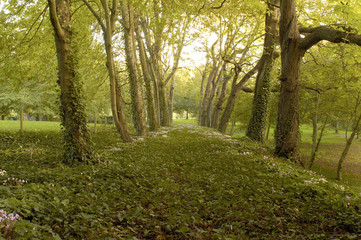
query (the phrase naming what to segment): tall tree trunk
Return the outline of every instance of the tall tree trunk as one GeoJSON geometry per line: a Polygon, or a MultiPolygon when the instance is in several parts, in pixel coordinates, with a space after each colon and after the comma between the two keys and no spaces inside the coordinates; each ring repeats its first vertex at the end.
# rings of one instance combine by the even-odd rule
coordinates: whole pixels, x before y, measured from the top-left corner
{"type": "Polygon", "coordinates": [[[21,104],[20,115],[20,131],[22,134],[24,130],[23,126],[24,124],[23,125],[24,119],[24,108],[23,104],[21,104]]]}
{"type": "Polygon", "coordinates": [[[159,106],[160,106],[160,120],[161,126],[168,126],[170,125],[168,108],[166,92],[165,86],[163,82],[159,82],[161,83],[158,85],[159,106]]]}
{"type": "Polygon", "coordinates": [[[207,126],[208,112],[208,108],[211,96],[211,89],[212,83],[217,76],[218,70],[219,72],[219,67],[214,64],[213,63],[213,68],[210,73],[208,77],[208,78],[205,90],[204,89],[204,94],[202,103],[201,118],[201,126],[207,126]]]}
{"type": "Polygon", "coordinates": [[[219,123],[218,130],[223,133],[225,133],[230,117],[232,113],[237,96],[240,91],[246,82],[258,71],[259,67],[263,65],[263,63],[265,60],[265,56],[264,53],[256,65],[250,71],[245,74],[241,80],[237,83],[240,68],[237,66],[235,66],[235,74],[232,83],[231,91],[229,96],[227,102],[225,109],[222,115],[219,123]]]}
{"type": "Polygon", "coordinates": [[[204,90],[205,81],[207,76],[207,69],[209,61],[209,56],[207,55],[206,63],[204,68],[202,76],[200,92],[200,97],[201,95],[199,102],[198,119],[198,123],[200,126],[201,122],[202,105],[202,98],[204,90]]]}
{"type": "Polygon", "coordinates": [[[113,45],[113,39],[112,41],[115,25],[115,21],[117,17],[118,7],[118,0],[113,0],[112,8],[109,8],[107,0],[101,0],[102,5],[104,12],[104,20],[102,20],[100,16],[86,0],[83,1],[95,17],[101,27],[103,32],[104,42],[106,54],[107,63],[106,64],[108,71],[110,85],[111,107],[113,118],[113,123],[120,134],[121,137],[124,142],[131,142],[134,140],[130,134],[125,116],[123,105],[123,101],[116,73],[116,69],[114,60],[113,45]]]}
{"type": "Polygon", "coordinates": [[[299,122],[299,108],[300,86],[300,63],[305,51],[300,49],[299,46],[300,36],[297,24],[296,9],[296,0],[291,0],[289,1],[281,1],[280,35],[281,51],[281,58],[282,66],[280,79],[281,83],[280,97],[279,101],[277,122],[275,134],[276,146],[275,150],[277,155],[288,158],[293,158],[295,162],[300,162],[298,158],[299,122]]]}
{"type": "Polygon", "coordinates": [[[94,134],[98,133],[97,132],[97,120],[98,112],[96,111],[94,111],[94,134]]]}
{"type": "Polygon", "coordinates": [[[348,139],[345,147],[339,160],[338,165],[337,171],[337,175],[336,179],[339,180],[341,180],[341,175],[342,165],[346,157],[351,146],[353,140],[356,134],[359,129],[359,125],[361,120],[361,114],[360,114],[352,132],[352,133],[348,139]]]}
{"type": "Polygon", "coordinates": [[[216,94],[216,90],[218,87],[219,83],[223,78],[224,80],[224,72],[220,70],[217,77],[216,75],[212,82],[212,87],[210,93],[209,99],[208,100],[208,104],[206,110],[206,125],[207,127],[211,127],[213,112],[213,101],[216,94]]]}
{"type": "Polygon", "coordinates": [[[168,106],[169,114],[169,121],[171,125],[173,122],[173,110],[174,94],[174,76],[171,81],[169,92],[169,102],[168,106]]]}
{"type": "Polygon", "coordinates": [[[125,46],[125,50],[130,81],[130,86],[132,102],[133,122],[139,136],[143,136],[146,135],[146,127],[145,120],[144,107],[142,93],[142,88],[139,77],[136,55],[136,48],[135,39],[134,32],[135,34],[134,23],[134,15],[133,8],[132,4],[127,4],[126,2],[122,2],[122,14],[124,34],[125,46]]]}
{"type": "Polygon", "coordinates": [[[223,112],[218,126],[218,130],[223,133],[225,133],[227,128],[228,123],[231,115],[234,108],[234,106],[238,93],[241,90],[236,87],[237,77],[238,79],[238,73],[236,73],[234,77],[230,94],[227,100],[226,106],[223,112]]]}
{"type": "Polygon", "coordinates": [[[58,83],[60,87],[60,101],[61,105],[60,110],[61,122],[63,127],[64,141],[64,157],[63,162],[67,164],[72,164],[76,162],[89,162],[93,159],[92,148],[89,139],[89,132],[86,123],[85,111],[81,99],[82,86],[79,78],[77,74],[75,49],[72,44],[71,17],[71,0],[48,0],[50,11],[50,17],[55,33],[55,43],[57,52],[58,66],[58,83]]]}
{"type": "MultiPolygon", "coordinates": [[[[311,170],[314,162],[316,158],[320,144],[321,140],[323,136],[324,130],[328,121],[328,115],[327,117],[324,124],[322,128],[318,139],[313,148],[313,150],[311,154],[311,157],[309,165],[309,170],[311,170]]],[[[317,131],[316,133],[316,138],[317,136],[317,131]]]]}
{"type": "Polygon", "coordinates": [[[274,50],[277,34],[277,26],[279,15],[279,9],[273,6],[279,4],[279,0],[272,0],[270,3],[266,13],[265,27],[265,31],[264,48],[265,59],[264,63],[260,67],[256,80],[256,83],[254,96],[252,110],[252,114],[247,129],[246,136],[255,141],[263,142],[267,118],[268,110],[268,104],[270,88],[271,73],[273,68],[274,60],[274,50]]]}
{"type": "MultiPolygon", "coordinates": [[[[213,114],[212,119],[211,127],[216,128],[217,128],[219,120],[220,115],[223,109],[223,105],[225,101],[226,97],[227,85],[231,77],[226,75],[223,79],[223,82],[220,94],[217,101],[213,114]]],[[[223,74],[225,74],[225,70],[223,70],[223,74]]]]}
{"type": "Polygon", "coordinates": [[[138,44],[138,48],[140,59],[143,75],[145,85],[147,102],[147,110],[149,121],[150,131],[154,131],[159,128],[159,125],[157,121],[155,106],[154,101],[154,96],[152,84],[152,79],[147,62],[147,58],[145,50],[145,46],[140,32],[139,27],[136,27],[136,37],[138,44]]]}

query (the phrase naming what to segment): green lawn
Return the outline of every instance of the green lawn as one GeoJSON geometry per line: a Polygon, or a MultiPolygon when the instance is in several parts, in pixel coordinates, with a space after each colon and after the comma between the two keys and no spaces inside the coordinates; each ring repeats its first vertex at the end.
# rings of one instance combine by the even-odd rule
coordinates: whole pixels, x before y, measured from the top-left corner
{"type": "Polygon", "coordinates": [[[114,128],[100,128],[93,138],[100,162],[95,165],[82,165],[66,166],[61,163],[61,133],[57,131],[26,131],[22,134],[0,129],[0,168],[7,171],[0,178],[0,210],[19,215],[19,220],[7,222],[10,226],[6,228],[5,222],[0,221],[0,232],[5,239],[361,239],[361,228],[360,195],[355,189],[312,172],[303,169],[284,160],[273,157],[271,148],[245,140],[231,139],[212,130],[189,125],[188,121],[150,134],[145,138],[138,138],[134,144],[123,144],[114,128]]]}
{"type": "MultiPolygon", "coordinates": [[[[29,132],[38,131],[59,131],[60,129],[60,124],[59,122],[39,121],[24,121],[24,131],[31,131],[29,132]]],[[[13,132],[21,130],[20,129],[20,122],[18,119],[17,121],[13,120],[0,120],[0,131],[9,131],[13,132]]]]}

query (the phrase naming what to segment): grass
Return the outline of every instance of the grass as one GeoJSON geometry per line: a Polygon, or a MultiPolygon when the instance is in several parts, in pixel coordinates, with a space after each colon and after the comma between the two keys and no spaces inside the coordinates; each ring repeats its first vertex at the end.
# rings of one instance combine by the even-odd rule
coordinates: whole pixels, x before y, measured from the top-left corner
{"type": "Polygon", "coordinates": [[[191,126],[178,124],[171,128],[164,128],[131,144],[122,144],[115,129],[101,129],[93,138],[101,163],[94,165],[68,166],[61,164],[61,136],[59,131],[23,132],[0,131],[0,167],[7,172],[0,178],[3,184],[0,188],[0,208],[9,213],[19,214],[21,220],[11,221],[9,227],[5,229],[4,222],[0,222],[0,234],[7,239],[214,239],[357,239],[361,237],[361,213],[359,208],[361,200],[358,192],[331,179],[327,179],[313,172],[307,171],[284,160],[272,157],[271,149],[243,139],[232,139],[204,128],[191,126]],[[23,184],[19,179],[28,182],[23,184]]]}
{"type": "MultiPolygon", "coordinates": [[[[40,132],[41,131],[59,131],[60,129],[60,123],[58,122],[40,121],[42,122],[36,121],[24,121],[24,131],[28,131],[32,132],[36,131],[40,132]]],[[[15,132],[20,130],[20,121],[10,120],[1,120],[0,123],[0,131],[2,131],[15,132]]]]}

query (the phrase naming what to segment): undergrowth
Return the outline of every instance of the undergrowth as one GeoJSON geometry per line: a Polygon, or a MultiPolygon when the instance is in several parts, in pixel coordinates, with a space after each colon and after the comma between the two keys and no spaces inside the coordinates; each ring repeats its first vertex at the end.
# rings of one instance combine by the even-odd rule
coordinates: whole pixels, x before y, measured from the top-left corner
{"type": "Polygon", "coordinates": [[[61,135],[56,132],[35,132],[22,134],[7,132],[0,133],[0,210],[11,216],[19,216],[12,221],[0,219],[0,232],[5,239],[360,239],[361,233],[360,195],[345,186],[294,165],[285,160],[274,158],[270,149],[246,139],[232,139],[204,128],[187,125],[177,125],[172,128],[165,128],[133,143],[122,143],[117,133],[109,129],[92,136],[102,163],[95,165],[81,165],[69,167],[61,163],[61,135]]]}

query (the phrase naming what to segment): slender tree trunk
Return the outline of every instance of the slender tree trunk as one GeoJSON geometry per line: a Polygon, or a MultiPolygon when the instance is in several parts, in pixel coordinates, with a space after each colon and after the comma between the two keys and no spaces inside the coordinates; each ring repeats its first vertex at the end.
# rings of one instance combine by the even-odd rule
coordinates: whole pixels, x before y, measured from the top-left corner
{"type": "Polygon", "coordinates": [[[271,122],[269,117],[268,119],[267,128],[265,138],[265,140],[268,140],[269,139],[269,135],[271,127],[271,122]]]}
{"type": "MultiPolygon", "coordinates": [[[[327,117],[324,124],[322,128],[318,139],[316,143],[312,153],[311,156],[309,167],[309,170],[311,170],[314,162],[316,158],[320,144],[321,140],[323,136],[324,130],[326,126],[328,119],[328,115],[327,117]]],[[[317,136],[317,131],[316,133],[316,138],[317,136]]]]}
{"type": "Polygon", "coordinates": [[[207,127],[211,127],[212,122],[213,110],[213,101],[215,96],[216,90],[218,87],[219,83],[224,77],[224,73],[223,71],[219,71],[218,76],[217,78],[216,75],[212,82],[212,87],[210,93],[209,99],[208,100],[208,104],[206,110],[206,125],[207,127]]]}
{"type": "Polygon", "coordinates": [[[24,108],[23,104],[21,104],[20,115],[20,131],[22,134],[24,130],[23,126],[24,118],[24,108]]]}
{"type": "Polygon", "coordinates": [[[145,46],[139,29],[137,26],[136,31],[136,37],[138,44],[138,48],[140,59],[143,75],[145,85],[147,101],[147,110],[149,121],[150,131],[154,131],[159,128],[158,122],[157,121],[155,108],[154,99],[154,95],[153,91],[152,84],[151,85],[152,80],[147,63],[147,58],[145,50],[145,46]]]}
{"type": "Polygon", "coordinates": [[[94,134],[98,133],[97,132],[97,119],[98,113],[96,110],[94,113],[94,134]]]}
{"type": "Polygon", "coordinates": [[[142,93],[142,89],[139,77],[136,55],[136,50],[135,39],[134,32],[135,34],[134,23],[134,15],[133,8],[132,4],[128,4],[122,1],[122,14],[124,33],[125,47],[125,51],[127,60],[127,64],[129,73],[131,94],[132,100],[133,122],[139,136],[143,136],[146,135],[146,127],[144,110],[142,93]]]}
{"type": "Polygon", "coordinates": [[[213,65],[213,68],[208,77],[208,78],[205,90],[204,89],[204,94],[203,98],[201,116],[201,126],[207,126],[208,112],[208,108],[211,96],[211,89],[212,83],[216,77],[219,70],[219,67],[213,65]]]}
{"type": "Polygon", "coordinates": [[[263,142],[267,118],[268,110],[268,104],[270,88],[271,73],[273,68],[274,60],[274,49],[276,41],[277,33],[277,26],[279,15],[279,9],[273,6],[279,4],[279,0],[272,0],[270,3],[266,13],[265,28],[266,35],[264,41],[264,50],[265,60],[262,65],[261,65],[256,79],[256,83],[254,96],[252,110],[252,114],[247,129],[246,136],[255,141],[263,142]]]}
{"type": "Polygon", "coordinates": [[[110,85],[111,107],[113,119],[113,126],[115,126],[124,142],[132,142],[133,140],[130,134],[125,116],[123,105],[123,101],[116,73],[116,69],[114,60],[113,45],[113,41],[112,41],[114,30],[115,25],[115,21],[117,17],[118,7],[118,0],[113,0],[112,8],[109,8],[107,0],[101,0],[102,5],[104,12],[104,22],[101,18],[89,3],[88,1],[84,0],[83,1],[95,17],[101,27],[103,32],[104,42],[106,54],[107,63],[106,64],[108,71],[110,85]]]}
{"type": "Polygon", "coordinates": [[[169,114],[169,121],[172,125],[173,121],[173,110],[174,94],[174,76],[171,81],[171,83],[169,93],[169,102],[168,106],[169,114]]]}
{"type": "MultiPolygon", "coordinates": [[[[218,130],[223,133],[225,133],[227,128],[228,122],[233,110],[234,106],[238,93],[241,90],[236,87],[237,86],[232,86],[230,94],[227,100],[227,103],[222,115],[219,123],[218,130]]],[[[238,79],[238,74],[235,74],[235,75],[233,79],[233,84],[231,85],[236,85],[237,77],[238,79]]]]}
{"type": "Polygon", "coordinates": [[[50,11],[50,17],[55,33],[55,43],[57,52],[58,66],[58,83],[60,87],[60,101],[61,105],[60,110],[61,122],[63,127],[64,141],[64,163],[71,164],[78,162],[88,162],[94,159],[93,157],[91,145],[89,139],[89,132],[86,123],[85,111],[81,99],[82,86],[77,74],[75,49],[72,44],[71,17],[71,0],[48,0],[50,11]]]}
{"type": "Polygon", "coordinates": [[[337,171],[337,175],[336,179],[339,180],[341,180],[341,175],[342,165],[346,157],[351,146],[353,140],[359,128],[359,126],[361,119],[361,114],[360,114],[353,130],[352,133],[348,139],[345,147],[339,160],[338,165],[337,171]]]}
{"type": "Polygon", "coordinates": [[[201,83],[200,94],[199,106],[198,115],[198,123],[200,126],[201,122],[202,105],[202,98],[204,90],[204,86],[207,75],[207,69],[209,61],[209,56],[207,55],[206,63],[203,71],[201,83]]]}
{"type": "MultiPolygon", "coordinates": [[[[213,114],[212,118],[212,122],[211,127],[216,128],[217,128],[219,120],[220,115],[223,109],[223,105],[225,101],[226,97],[227,85],[229,81],[231,78],[231,76],[224,76],[223,82],[220,94],[217,101],[213,114]]],[[[225,74],[225,71],[222,73],[225,74]]]]}

